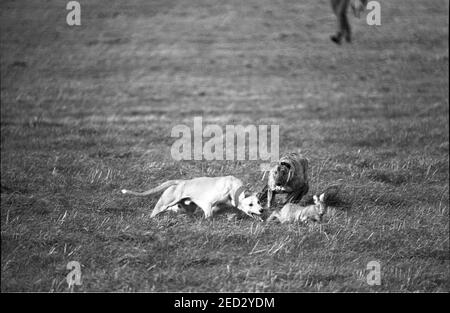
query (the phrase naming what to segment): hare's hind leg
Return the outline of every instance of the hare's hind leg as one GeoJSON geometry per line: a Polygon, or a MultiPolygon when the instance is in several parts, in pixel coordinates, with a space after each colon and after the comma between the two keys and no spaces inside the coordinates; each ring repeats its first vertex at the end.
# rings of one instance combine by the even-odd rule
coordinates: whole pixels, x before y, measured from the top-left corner
{"type": "Polygon", "coordinates": [[[279,213],[275,211],[267,218],[266,222],[270,222],[278,219],[279,220],[280,220],[279,215],[279,213]]]}

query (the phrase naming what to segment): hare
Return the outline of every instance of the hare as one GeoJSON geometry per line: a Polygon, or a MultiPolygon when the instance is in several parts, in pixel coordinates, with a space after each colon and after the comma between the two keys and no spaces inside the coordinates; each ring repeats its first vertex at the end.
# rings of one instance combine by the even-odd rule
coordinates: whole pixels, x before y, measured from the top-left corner
{"type": "Polygon", "coordinates": [[[277,218],[281,223],[290,222],[294,222],[299,221],[303,222],[314,221],[319,222],[322,220],[322,216],[326,213],[327,207],[324,200],[325,194],[323,193],[319,196],[315,195],[313,196],[314,204],[305,207],[298,204],[293,203],[289,203],[285,204],[283,208],[279,212],[275,211],[271,214],[267,220],[267,223],[277,218]]]}

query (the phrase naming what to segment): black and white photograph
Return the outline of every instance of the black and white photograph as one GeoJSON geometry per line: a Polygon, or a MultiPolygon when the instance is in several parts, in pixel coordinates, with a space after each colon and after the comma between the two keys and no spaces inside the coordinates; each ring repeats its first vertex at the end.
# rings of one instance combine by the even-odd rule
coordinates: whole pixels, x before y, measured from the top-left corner
{"type": "Polygon", "coordinates": [[[195,312],[233,308],[275,309],[283,306],[282,293],[450,293],[449,202],[449,0],[114,0],[0,0],[1,175],[1,293],[143,293],[173,296],[164,308],[195,312]]]}

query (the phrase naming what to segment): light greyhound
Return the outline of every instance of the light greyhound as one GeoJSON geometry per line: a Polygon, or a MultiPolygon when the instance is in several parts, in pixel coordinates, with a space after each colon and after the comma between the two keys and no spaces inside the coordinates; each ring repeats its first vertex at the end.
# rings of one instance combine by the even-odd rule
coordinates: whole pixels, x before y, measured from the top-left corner
{"type": "Polygon", "coordinates": [[[219,210],[218,204],[230,204],[250,216],[259,215],[264,211],[261,205],[255,194],[246,196],[242,181],[233,176],[225,176],[223,177],[201,177],[188,180],[170,180],[157,187],[141,193],[123,189],[121,193],[141,196],[145,196],[164,191],[155,206],[151,215],[153,217],[162,212],[168,210],[172,210],[178,212],[183,205],[188,205],[194,203],[203,210],[205,218],[211,218],[215,212],[219,210]]]}
{"type": "Polygon", "coordinates": [[[278,212],[276,211],[271,214],[267,220],[268,222],[277,219],[282,223],[299,221],[303,222],[314,221],[320,222],[323,216],[326,212],[327,207],[324,200],[325,194],[322,193],[320,196],[313,195],[314,203],[315,204],[304,207],[294,203],[288,203],[278,212]]]}

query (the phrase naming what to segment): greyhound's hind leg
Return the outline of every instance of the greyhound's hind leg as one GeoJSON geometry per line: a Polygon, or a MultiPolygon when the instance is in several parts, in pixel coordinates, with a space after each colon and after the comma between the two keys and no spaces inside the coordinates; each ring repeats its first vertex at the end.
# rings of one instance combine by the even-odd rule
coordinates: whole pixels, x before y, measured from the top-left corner
{"type": "Polygon", "coordinates": [[[156,204],[152,212],[150,217],[152,218],[156,216],[158,214],[168,209],[179,202],[181,200],[176,198],[174,194],[175,186],[172,186],[165,190],[156,204]]]}
{"type": "Polygon", "coordinates": [[[279,221],[279,214],[275,211],[267,218],[266,222],[270,222],[278,219],[279,221]]]}

